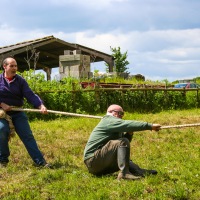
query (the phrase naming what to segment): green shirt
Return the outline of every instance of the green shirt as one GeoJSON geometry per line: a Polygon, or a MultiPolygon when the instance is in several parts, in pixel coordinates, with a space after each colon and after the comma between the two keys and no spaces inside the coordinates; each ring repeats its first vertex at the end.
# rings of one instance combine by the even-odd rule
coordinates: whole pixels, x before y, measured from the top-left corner
{"type": "Polygon", "coordinates": [[[105,145],[108,141],[112,140],[116,140],[123,137],[123,133],[126,132],[130,132],[148,130],[152,130],[152,124],[145,122],[136,121],[130,120],[125,120],[109,115],[105,115],[99,123],[94,129],[91,134],[85,148],[84,153],[84,160],[86,160],[91,157],[94,156],[94,152],[100,147],[105,145]]]}

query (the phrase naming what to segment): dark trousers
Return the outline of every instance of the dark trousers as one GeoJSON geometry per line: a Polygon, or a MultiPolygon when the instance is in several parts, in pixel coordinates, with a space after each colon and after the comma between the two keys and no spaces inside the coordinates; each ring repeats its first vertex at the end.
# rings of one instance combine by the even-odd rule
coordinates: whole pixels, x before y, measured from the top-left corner
{"type": "Polygon", "coordinates": [[[126,147],[130,148],[130,143],[128,139],[126,138],[121,138],[117,140],[111,140],[101,148],[95,151],[94,156],[84,161],[90,173],[94,174],[95,175],[102,175],[117,172],[115,171],[119,171],[119,169],[117,161],[117,150],[119,146],[128,146],[126,147]]]}
{"type": "MultiPolygon", "coordinates": [[[[34,162],[39,165],[45,162],[42,152],[39,149],[35,139],[30,128],[30,126],[28,122],[28,119],[25,113],[23,112],[15,112],[9,116],[13,117],[12,118],[12,119],[15,129],[16,132],[22,141],[26,148],[29,154],[34,162]]],[[[3,162],[8,163],[10,154],[9,146],[8,142],[10,129],[9,126],[8,122],[4,119],[0,119],[0,162],[3,162]]]]}

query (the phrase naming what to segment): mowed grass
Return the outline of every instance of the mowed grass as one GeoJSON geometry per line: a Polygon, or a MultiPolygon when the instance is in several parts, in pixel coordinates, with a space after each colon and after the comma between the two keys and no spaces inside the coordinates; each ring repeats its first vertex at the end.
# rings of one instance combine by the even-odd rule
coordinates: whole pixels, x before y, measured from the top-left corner
{"type": "MultiPolygon", "coordinates": [[[[200,127],[196,127],[164,129],[159,132],[148,131],[136,132],[131,143],[131,159],[142,167],[152,169],[157,169],[159,173],[155,176],[149,176],[140,180],[134,181],[116,181],[117,173],[101,177],[96,177],[88,173],[83,161],[83,151],[88,138],[92,130],[100,120],[81,117],[74,118],[65,116],[52,121],[33,121],[30,123],[34,134],[40,148],[44,154],[47,161],[53,165],[53,169],[41,169],[34,167],[32,162],[23,145],[17,136],[11,140],[10,145],[11,156],[8,168],[0,168],[0,199],[12,200],[31,199],[48,200],[79,199],[90,200],[103,199],[116,200],[121,199],[125,200],[134,199],[145,199],[152,200],[156,199],[165,200],[177,199],[184,200],[188,199],[195,200],[200,200],[200,127]]],[[[162,125],[173,125],[182,124],[199,123],[200,109],[183,111],[171,111],[154,114],[125,113],[125,119],[131,119],[159,123],[162,125]]]]}

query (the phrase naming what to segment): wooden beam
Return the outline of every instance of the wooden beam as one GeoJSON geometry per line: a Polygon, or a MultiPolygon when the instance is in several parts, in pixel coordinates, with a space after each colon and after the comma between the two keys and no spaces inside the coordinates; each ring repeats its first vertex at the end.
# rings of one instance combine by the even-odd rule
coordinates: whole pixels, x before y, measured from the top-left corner
{"type": "Polygon", "coordinates": [[[45,51],[43,51],[39,50],[39,52],[48,57],[50,57],[54,59],[59,60],[59,56],[57,55],[52,54],[45,51]]]}
{"type": "Polygon", "coordinates": [[[20,54],[26,52],[27,47],[31,47],[31,49],[33,48],[37,49],[35,48],[48,44],[53,42],[50,40],[47,41],[38,43],[39,44],[29,43],[25,43],[24,46],[19,47],[19,46],[16,45],[16,49],[13,48],[12,50],[5,52],[7,53],[2,53],[3,57],[5,57],[5,58],[12,55],[13,56],[18,55],[16,54],[20,54]]]}

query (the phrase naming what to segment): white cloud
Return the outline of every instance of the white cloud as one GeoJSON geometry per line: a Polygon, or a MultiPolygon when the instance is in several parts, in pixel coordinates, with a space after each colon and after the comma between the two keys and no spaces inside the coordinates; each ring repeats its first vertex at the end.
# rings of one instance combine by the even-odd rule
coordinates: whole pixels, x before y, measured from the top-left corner
{"type": "MultiPolygon", "coordinates": [[[[200,1],[194,0],[164,0],[160,1],[154,0],[144,0],[140,1],[134,0],[76,0],[46,0],[42,1],[8,0],[2,0],[1,3],[2,8],[9,8],[9,16],[6,9],[1,9],[0,16],[0,46],[4,46],[51,35],[72,43],[76,43],[111,54],[110,47],[121,47],[122,52],[128,51],[128,61],[130,62],[129,69],[132,74],[140,73],[153,79],[176,79],[189,76],[200,76],[200,36],[200,13],[197,8],[200,7],[200,1]]],[[[95,67],[99,67],[101,71],[105,69],[104,63],[98,63],[95,67]]]]}
{"type": "Polygon", "coordinates": [[[50,0],[50,3],[57,5],[60,5],[61,6],[70,4],[82,6],[87,7],[91,7],[98,8],[100,6],[105,6],[103,7],[110,5],[114,3],[121,3],[119,2],[125,3],[130,1],[128,0],[99,0],[101,1],[93,0],[75,0],[77,1],[71,0],[50,0]]]}
{"type": "MultiPolygon", "coordinates": [[[[199,37],[200,29],[194,29],[192,30],[188,30],[148,31],[144,32],[135,31],[123,33],[118,30],[108,33],[101,34],[94,31],[78,32],[67,34],[63,32],[53,32],[48,34],[72,43],[76,43],[111,54],[110,47],[120,47],[122,52],[128,51],[129,71],[133,74],[142,74],[148,77],[155,77],[161,80],[171,77],[175,80],[182,77],[196,77],[200,72],[200,44],[199,37]]],[[[47,36],[47,34],[41,30],[34,30],[20,33],[5,24],[2,25],[0,30],[1,44],[0,46],[4,46],[28,40],[47,36]]],[[[105,71],[105,66],[103,62],[92,65],[92,69],[98,69],[101,71],[105,71]]]]}
{"type": "MultiPolygon", "coordinates": [[[[128,51],[128,59],[130,63],[129,68],[130,73],[140,73],[149,76],[152,74],[156,74],[156,77],[161,77],[158,79],[163,79],[171,75],[175,79],[177,79],[185,74],[189,76],[197,76],[200,72],[199,68],[200,62],[200,48],[199,37],[200,29],[193,29],[191,30],[185,30],[151,31],[141,32],[137,31],[128,33],[122,33],[116,30],[110,33],[101,34],[97,34],[93,31],[75,33],[76,43],[78,43],[107,53],[111,53],[110,47],[121,47],[122,52],[128,51]]],[[[100,70],[105,70],[104,65],[101,65],[100,70]]]]}

